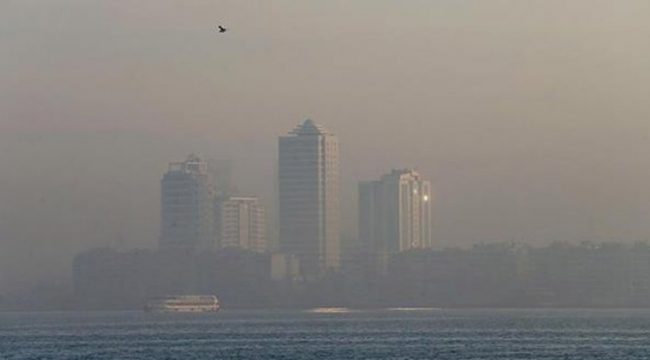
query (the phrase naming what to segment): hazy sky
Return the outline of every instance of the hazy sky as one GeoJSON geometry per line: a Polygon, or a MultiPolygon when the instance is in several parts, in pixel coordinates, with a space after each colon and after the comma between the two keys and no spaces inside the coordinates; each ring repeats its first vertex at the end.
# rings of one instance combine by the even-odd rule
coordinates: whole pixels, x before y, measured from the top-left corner
{"type": "MultiPolygon", "coordinates": [[[[435,185],[435,242],[442,247],[503,240],[534,244],[557,240],[650,240],[650,2],[598,0],[553,1],[439,0],[274,1],[68,0],[2,0],[0,8],[0,288],[67,270],[72,254],[95,246],[121,244],[125,247],[154,247],[158,236],[159,181],[168,161],[182,160],[192,150],[209,157],[234,159],[239,187],[249,195],[271,196],[278,137],[309,116],[338,135],[342,145],[342,180],[347,199],[356,197],[356,181],[376,178],[393,167],[418,167],[435,185]],[[232,29],[221,36],[213,31],[218,23],[232,29]]],[[[355,233],[353,202],[346,202],[346,234],[355,233]]]]}

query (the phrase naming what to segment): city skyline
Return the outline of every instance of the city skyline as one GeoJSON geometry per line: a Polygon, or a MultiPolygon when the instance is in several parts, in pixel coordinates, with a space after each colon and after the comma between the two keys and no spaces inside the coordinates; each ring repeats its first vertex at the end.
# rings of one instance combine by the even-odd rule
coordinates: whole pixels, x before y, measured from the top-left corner
{"type": "Polygon", "coordinates": [[[192,358],[425,358],[456,359],[575,358],[646,358],[650,350],[646,327],[650,320],[650,11],[649,0],[357,0],[353,1],[127,0],[0,0],[0,347],[9,357],[192,358]]]}
{"type": "Polygon", "coordinates": [[[73,254],[93,247],[156,248],[160,229],[158,181],[168,162],[191,152],[213,159],[231,159],[239,189],[271,205],[277,137],[306,116],[325,123],[344,145],[341,150],[342,229],[346,236],[356,236],[356,181],[375,179],[392,167],[417,167],[422,175],[436,184],[435,221],[437,246],[470,246],[477,243],[507,241],[539,246],[558,240],[577,242],[584,240],[637,242],[650,239],[650,156],[647,66],[649,30],[646,1],[613,2],[600,0],[552,1],[414,1],[394,2],[363,0],[348,3],[315,1],[250,4],[235,1],[207,2],[112,1],[107,5],[93,2],[36,0],[0,2],[0,42],[4,60],[0,66],[0,238],[0,288],[24,288],[44,279],[67,277],[73,254]],[[215,14],[219,14],[230,30],[223,36],[214,37],[215,14]]]}
{"type": "Polygon", "coordinates": [[[342,258],[358,257],[376,269],[385,272],[389,257],[408,250],[433,248],[432,204],[434,199],[431,183],[413,169],[393,169],[376,180],[359,182],[357,191],[358,203],[358,237],[345,236],[340,227],[341,211],[339,161],[339,144],[337,138],[323,126],[308,119],[287,134],[279,137],[277,172],[278,199],[267,214],[258,198],[241,196],[236,190],[236,181],[232,178],[233,164],[227,160],[203,160],[195,154],[189,154],[184,162],[171,162],[161,182],[161,249],[220,250],[231,248],[273,254],[272,264],[269,273],[278,278],[302,277],[308,279],[318,278],[330,271],[337,271],[342,258]],[[279,232],[279,247],[269,246],[267,239],[277,225],[279,232]],[[279,220],[277,224],[273,222],[267,228],[267,218],[279,220]]]}

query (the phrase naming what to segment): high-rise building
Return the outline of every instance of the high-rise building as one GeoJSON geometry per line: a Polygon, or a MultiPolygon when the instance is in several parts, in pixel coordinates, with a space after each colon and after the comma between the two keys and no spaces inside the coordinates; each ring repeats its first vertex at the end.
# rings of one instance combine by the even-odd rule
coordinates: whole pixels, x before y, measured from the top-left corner
{"type": "Polygon", "coordinates": [[[303,276],[312,277],[318,276],[328,269],[339,268],[340,236],[339,145],[336,137],[311,120],[306,120],[287,135],[279,138],[279,212],[280,252],[296,255],[303,276]]]}
{"type": "Polygon", "coordinates": [[[257,198],[247,197],[229,197],[231,198],[221,199],[217,202],[217,223],[219,246],[221,248],[237,248],[260,252],[266,252],[266,224],[264,208],[260,203],[257,198]]]}
{"type": "Polygon", "coordinates": [[[379,181],[360,182],[359,187],[359,230],[361,251],[367,253],[378,255],[394,253],[419,248],[432,248],[432,218],[431,209],[432,195],[430,182],[422,179],[417,171],[407,170],[394,170],[387,174],[383,175],[379,181]]]}
{"type": "Polygon", "coordinates": [[[358,192],[358,203],[359,241],[357,251],[361,252],[364,257],[373,256],[383,247],[380,243],[383,238],[382,234],[384,224],[382,218],[382,213],[383,209],[382,202],[382,185],[381,181],[364,181],[359,183],[358,192]]]}
{"type": "Polygon", "coordinates": [[[164,175],[161,181],[161,234],[159,246],[163,248],[210,249],[214,247],[215,240],[213,223],[214,217],[214,192],[207,170],[207,165],[197,156],[192,154],[183,162],[170,163],[168,170],[164,175]]]}
{"type": "Polygon", "coordinates": [[[383,176],[381,181],[384,185],[382,191],[383,202],[386,225],[385,233],[387,237],[386,242],[389,251],[403,251],[416,248],[432,248],[431,227],[432,220],[431,213],[431,189],[430,182],[422,179],[418,172],[411,170],[393,170],[392,172],[383,176]]]}

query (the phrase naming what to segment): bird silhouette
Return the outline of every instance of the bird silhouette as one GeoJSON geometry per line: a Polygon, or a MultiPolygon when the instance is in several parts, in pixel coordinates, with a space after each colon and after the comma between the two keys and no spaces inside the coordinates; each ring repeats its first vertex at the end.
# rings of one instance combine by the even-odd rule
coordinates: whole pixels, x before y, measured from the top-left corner
{"type": "Polygon", "coordinates": [[[217,27],[219,33],[223,33],[227,31],[227,28],[225,28],[220,25],[218,25],[218,29],[217,27]]]}

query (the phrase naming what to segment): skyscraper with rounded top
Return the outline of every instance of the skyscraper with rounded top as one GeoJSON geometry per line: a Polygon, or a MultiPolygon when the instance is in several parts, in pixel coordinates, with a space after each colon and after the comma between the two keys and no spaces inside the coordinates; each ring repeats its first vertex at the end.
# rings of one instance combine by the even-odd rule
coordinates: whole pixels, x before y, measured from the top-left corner
{"type": "Polygon", "coordinates": [[[340,201],[339,168],[339,146],[338,139],[323,127],[308,119],[286,135],[279,138],[279,155],[278,172],[279,176],[280,252],[296,255],[299,260],[302,275],[307,278],[313,278],[322,275],[326,270],[338,268],[340,259],[340,201]]]}

